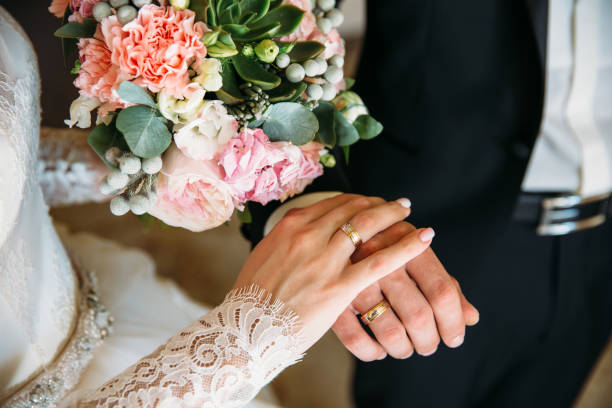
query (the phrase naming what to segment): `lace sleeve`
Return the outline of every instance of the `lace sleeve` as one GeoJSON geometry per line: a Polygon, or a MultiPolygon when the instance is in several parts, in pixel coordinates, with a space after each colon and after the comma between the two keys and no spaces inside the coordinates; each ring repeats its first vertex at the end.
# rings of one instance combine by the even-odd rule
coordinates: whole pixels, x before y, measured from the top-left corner
{"type": "Polygon", "coordinates": [[[41,132],[38,167],[38,176],[47,205],[56,206],[103,201],[109,198],[99,193],[98,184],[108,170],[88,145],[87,140],[87,131],[73,129],[43,128],[41,132]]]}
{"type": "Polygon", "coordinates": [[[222,304],[173,337],[163,346],[93,392],[86,393],[70,406],[89,407],[213,407],[231,408],[243,406],[256,396],[260,389],[284,369],[301,359],[300,351],[301,339],[297,316],[278,300],[272,303],[270,295],[255,286],[251,288],[230,292],[222,304]]]}

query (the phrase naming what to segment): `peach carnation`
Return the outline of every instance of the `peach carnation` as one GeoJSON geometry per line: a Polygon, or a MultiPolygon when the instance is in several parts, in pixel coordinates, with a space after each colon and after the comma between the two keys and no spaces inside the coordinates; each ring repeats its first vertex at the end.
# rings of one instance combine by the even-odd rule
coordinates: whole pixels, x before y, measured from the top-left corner
{"type": "Polygon", "coordinates": [[[200,39],[208,29],[204,23],[195,21],[195,13],[190,10],[179,11],[170,6],[166,8],[152,5],[140,8],[138,16],[135,20],[123,26],[117,20],[116,16],[109,17],[101,23],[102,30],[107,46],[111,51],[111,61],[120,67],[122,72],[137,78],[136,81],[156,94],[163,89],[177,98],[183,98],[184,89],[190,82],[188,69],[195,62],[200,62],[206,55],[206,48],[200,39]]]}
{"type": "Polygon", "coordinates": [[[53,0],[51,4],[48,9],[50,13],[59,18],[63,17],[70,1],[71,0],[53,0]]]}
{"type": "Polygon", "coordinates": [[[335,55],[345,55],[345,48],[344,41],[337,30],[333,29],[326,35],[317,27],[312,31],[307,40],[312,41],[316,41],[322,43],[326,48],[320,56],[325,59],[329,59],[335,55]]]}
{"type": "Polygon", "coordinates": [[[118,108],[127,106],[119,97],[117,90],[120,83],[125,80],[130,80],[131,76],[120,72],[119,68],[111,62],[111,52],[107,47],[102,39],[99,30],[93,38],[84,38],[79,40],[79,57],[81,64],[78,76],[73,84],[80,90],[80,95],[97,98],[103,104],[100,108],[100,113],[103,115],[118,108]]]}

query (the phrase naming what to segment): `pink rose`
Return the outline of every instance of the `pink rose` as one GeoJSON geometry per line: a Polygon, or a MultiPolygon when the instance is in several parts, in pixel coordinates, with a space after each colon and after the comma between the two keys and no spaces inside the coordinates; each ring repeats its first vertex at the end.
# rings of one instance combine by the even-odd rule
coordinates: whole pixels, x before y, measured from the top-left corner
{"type": "Polygon", "coordinates": [[[240,202],[255,201],[264,205],[273,200],[284,199],[300,192],[315,178],[322,174],[322,169],[318,162],[318,152],[322,146],[315,144],[304,145],[305,150],[286,142],[270,142],[261,129],[244,129],[237,138],[230,140],[229,146],[221,155],[219,162],[226,174],[225,180],[231,187],[235,196],[240,202]]]}
{"type": "Polygon", "coordinates": [[[235,208],[230,188],[223,180],[224,176],[222,169],[211,161],[199,161],[190,159],[181,153],[177,147],[173,146],[164,154],[164,166],[158,177],[158,200],[149,213],[169,225],[185,228],[195,232],[199,232],[214,228],[229,220],[235,208]]]}
{"type": "Polygon", "coordinates": [[[317,27],[316,18],[312,11],[312,5],[311,0],[286,0],[282,3],[295,6],[301,9],[305,12],[298,28],[292,33],[286,36],[281,37],[281,41],[293,42],[296,41],[304,41],[308,39],[311,34],[317,27]]]}
{"type": "Polygon", "coordinates": [[[80,95],[97,98],[104,104],[99,109],[99,113],[103,115],[118,108],[127,106],[120,98],[117,92],[118,87],[122,81],[131,79],[131,76],[120,72],[119,67],[111,63],[111,52],[107,47],[102,39],[99,29],[94,38],[90,39],[88,38],[80,39],[78,44],[79,50],[79,57],[81,64],[78,76],[73,84],[80,90],[80,95]]]}
{"type": "Polygon", "coordinates": [[[115,15],[104,20],[101,24],[107,47],[112,50],[111,61],[120,67],[122,72],[137,78],[136,81],[156,94],[163,89],[176,98],[183,98],[184,89],[190,82],[188,68],[195,62],[200,62],[206,55],[206,48],[200,39],[208,29],[204,23],[195,21],[195,13],[190,10],[179,11],[170,6],[166,8],[153,5],[149,5],[141,8],[136,19],[121,27],[115,15]]]}

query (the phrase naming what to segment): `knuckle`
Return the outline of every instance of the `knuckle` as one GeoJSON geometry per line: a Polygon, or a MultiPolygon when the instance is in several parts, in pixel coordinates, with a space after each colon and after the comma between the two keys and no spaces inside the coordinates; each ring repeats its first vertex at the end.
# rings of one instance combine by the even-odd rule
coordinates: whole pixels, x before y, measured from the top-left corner
{"type": "Polygon", "coordinates": [[[373,214],[366,212],[359,214],[355,217],[353,224],[361,230],[371,231],[375,228],[377,221],[376,217],[373,214]]]}
{"type": "Polygon", "coordinates": [[[423,305],[416,308],[408,313],[407,324],[413,327],[418,330],[420,330],[430,325],[434,318],[432,309],[428,305],[423,305]]]}
{"type": "Polygon", "coordinates": [[[371,203],[368,197],[362,196],[353,199],[351,204],[358,208],[367,208],[371,206],[371,203]]]}
{"type": "Polygon", "coordinates": [[[444,307],[452,303],[456,299],[457,295],[457,291],[455,286],[450,279],[441,279],[433,285],[432,298],[433,296],[432,303],[439,307],[444,307]]]}
{"type": "Polygon", "coordinates": [[[388,328],[381,332],[380,336],[383,341],[387,342],[392,344],[404,341],[407,337],[406,330],[402,327],[398,325],[394,325],[393,327],[388,328]]]}
{"type": "Polygon", "coordinates": [[[385,273],[388,268],[388,262],[384,257],[380,256],[375,256],[371,261],[369,264],[369,268],[371,272],[376,274],[381,273],[385,273]]]}

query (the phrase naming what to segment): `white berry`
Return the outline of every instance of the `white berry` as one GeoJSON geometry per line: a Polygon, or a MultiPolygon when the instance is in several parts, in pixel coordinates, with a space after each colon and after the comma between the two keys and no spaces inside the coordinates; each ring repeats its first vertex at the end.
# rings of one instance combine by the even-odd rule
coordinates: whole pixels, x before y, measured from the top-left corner
{"type": "Polygon", "coordinates": [[[328,67],[328,63],[327,62],[324,58],[320,57],[318,57],[314,60],[318,63],[319,67],[318,75],[323,75],[326,71],[328,67]]]}
{"type": "Polygon", "coordinates": [[[311,100],[320,100],[323,95],[323,90],[321,86],[317,84],[309,84],[306,91],[308,96],[311,100]]]}
{"type": "Polygon", "coordinates": [[[112,147],[108,149],[107,149],[105,153],[105,158],[109,163],[113,165],[117,165],[118,159],[121,156],[122,152],[118,147],[112,147]]]}
{"type": "Polygon", "coordinates": [[[343,70],[335,66],[329,66],[324,75],[325,79],[330,82],[330,83],[335,84],[339,82],[343,79],[343,70]]]}
{"type": "Polygon", "coordinates": [[[127,200],[122,196],[115,196],[110,202],[110,209],[111,213],[117,216],[121,216],[126,214],[130,210],[130,206],[127,200]]]}
{"type": "Polygon", "coordinates": [[[163,164],[162,160],[160,156],[156,157],[142,160],[142,170],[147,174],[157,174],[162,168],[163,164]]]}
{"type": "Polygon", "coordinates": [[[110,0],[110,5],[114,8],[118,8],[123,6],[129,4],[129,0],[110,0]]]}
{"type": "Polygon", "coordinates": [[[318,18],[317,23],[318,26],[324,34],[329,34],[333,27],[332,22],[328,18],[322,17],[323,18],[318,18]]]}
{"type": "Polygon", "coordinates": [[[297,63],[292,63],[292,64],[288,66],[285,72],[286,74],[287,79],[291,82],[295,83],[299,82],[303,80],[305,76],[305,71],[303,66],[297,63]]]}
{"type": "MultiPolygon", "coordinates": [[[[132,0],[132,3],[135,7],[140,8],[144,6],[152,3],[152,0],[132,0]]],[[[173,3],[172,5],[176,8],[178,8],[173,3]]]]}
{"type": "Polygon", "coordinates": [[[341,26],[344,21],[344,14],[338,9],[333,9],[328,12],[326,16],[331,22],[333,27],[337,27],[341,26]]]}
{"type": "Polygon", "coordinates": [[[100,183],[99,186],[99,191],[104,195],[109,195],[113,194],[117,190],[110,186],[106,180],[106,179],[100,183]]]}
{"type": "Polygon", "coordinates": [[[314,77],[318,75],[319,75],[320,66],[319,65],[315,60],[308,60],[303,63],[303,65],[306,76],[310,77],[314,77]]]}
{"type": "Polygon", "coordinates": [[[329,63],[333,66],[340,68],[342,68],[344,65],[345,61],[343,56],[339,55],[334,55],[329,61],[329,63]]]}
{"type": "Polygon", "coordinates": [[[335,5],[335,0],[317,0],[317,5],[324,11],[328,11],[332,9],[335,5]]]}
{"type": "Polygon", "coordinates": [[[109,173],[106,179],[107,182],[113,189],[118,190],[122,189],[126,187],[129,181],[129,176],[118,171],[114,171],[109,173]]]}
{"type": "Polygon", "coordinates": [[[109,4],[105,2],[100,2],[96,4],[95,5],[92,11],[93,15],[96,20],[96,21],[100,22],[111,15],[112,14],[112,10],[109,4]]]}
{"type": "Polygon", "coordinates": [[[152,191],[147,195],[148,199],[151,206],[155,206],[158,200],[158,196],[156,192],[152,191]]]}
{"type": "Polygon", "coordinates": [[[125,174],[130,175],[135,174],[139,172],[141,168],[141,161],[138,157],[131,155],[127,155],[119,159],[119,163],[120,171],[125,174]]]}
{"type": "Polygon", "coordinates": [[[325,101],[330,101],[334,99],[336,97],[337,91],[334,85],[330,84],[331,83],[327,83],[322,86],[323,94],[321,99],[325,101]]]}
{"type": "Polygon", "coordinates": [[[135,195],[130,198],[129,203],[130,210],[136,215],[141,215],[147,212],[150,208],[150,201],[146,196],[138,194],[140,195],[135,195]]]}
{"type": "Polygon", "coordinates": [[[130,5],[124,5],[117,10],[117,18],[118,22],[122,24],[126,24],[133,20],[137,17],[138,13],[137,9],[134,7],[130,5]]]}
{"type": "Polygon", "coordinates": [[[282,53],[278,55],[276,59],[276,64],[279,68],[283,69],[287,67],[290,63],[290,59],[289,55],[285,53],[282,53]]]}

